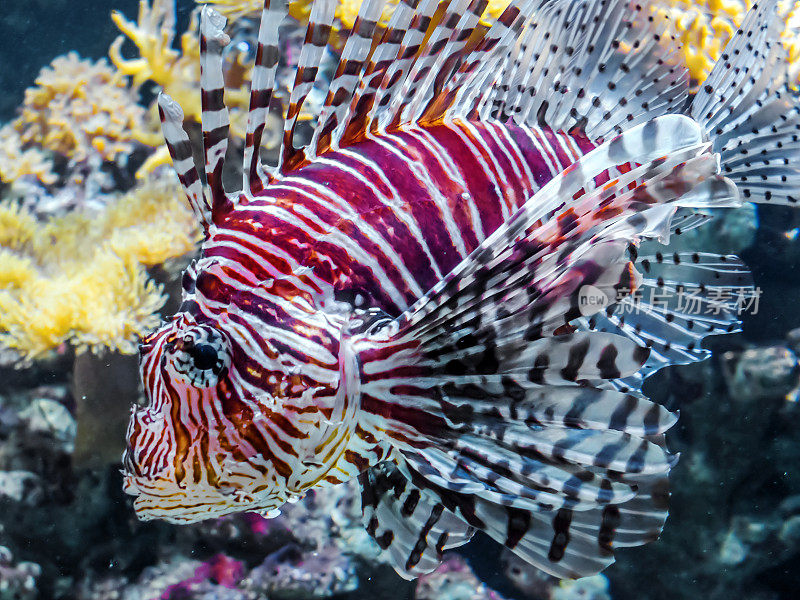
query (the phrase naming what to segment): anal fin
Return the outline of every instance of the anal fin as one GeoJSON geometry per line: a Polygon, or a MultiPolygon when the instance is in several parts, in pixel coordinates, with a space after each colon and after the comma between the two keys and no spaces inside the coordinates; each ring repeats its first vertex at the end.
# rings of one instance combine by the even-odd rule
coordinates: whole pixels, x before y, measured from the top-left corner
{"type": "Polygon", "coordinates": [[[363,522],[369,534],[376,540],[388,562],[406,579],[412,579],[435,570],[439,564],[444,550],[462,545],[471,539],[475,529],[444,506],[436,493],[426,486],[416,486],[391,462],[384,462],[364,472],[359,478],[362,489],[362,504],[363,522]]]}

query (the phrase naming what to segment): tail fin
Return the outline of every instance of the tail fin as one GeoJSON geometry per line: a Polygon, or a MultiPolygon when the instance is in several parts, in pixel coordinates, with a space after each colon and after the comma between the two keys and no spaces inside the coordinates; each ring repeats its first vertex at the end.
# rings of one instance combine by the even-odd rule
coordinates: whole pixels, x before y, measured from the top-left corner
{"type": "MultiPolygon", "coordinates": [[[[392,441],[398,452],[400,472],[419,497],[482,530],[540,568],[561,578],[594,574],[613,561],[612,547],[642,544],[657,537],[666,516],[666,478],[676,459],[665,450],[662,435],[675,421],[675,416],[638,394],[613,390],[613,383],[635,376],[649,360],[650,349],[616,333],[578,330],[570,323],[588,311],[579,299],[589,290],[598,296],[595,311],[649,282],[633,269],[632,254],[640,238],[668,236],[672,216],[679,207],[726,205],[735,200],[736,190],[717,175],[718,164],[698,140],[701,133],[693,122],[679,117],[666,117],[631,129],[591,152],[544,187],[437,286],[403,315],[376,331],[351,338],[352,350],[358,356],[360,403],[364,422],[392,441]],[[603,185],[595,185],[595,178],[618,159],[642,165],[603,185]],[[656,149],[649,134],[668,125],[675,136],[656,149]]],[[[375,537],[393,538],[390,559],[400,572],[410,576],[435,565],[424,518],[405,515],[399,493],[366,507],[375,537]],[[418,542],[425,561],[410,570],[405,561],[418,542]],[[396,535],[401,524],[407,535],[396,535]],[[388,537],[382,523],[394,532],[388,537]]],[[[439,535],[451,532],[467,537],[448,520],[439,535]]]]}

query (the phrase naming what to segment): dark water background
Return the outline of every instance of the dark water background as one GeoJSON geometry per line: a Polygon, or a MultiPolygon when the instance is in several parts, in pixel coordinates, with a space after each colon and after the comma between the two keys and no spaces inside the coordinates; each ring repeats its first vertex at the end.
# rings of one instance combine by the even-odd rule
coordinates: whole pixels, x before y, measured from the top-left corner
{"type": "MultiPolygon", "coordinates": [[[[21,104],[25,88],[32,85],[40,69],[58,56],[75,50],[84,58],[99,59],[107,56],[108,47],[120,33],[110,18],[111,10],[119,10],[130,20],[137,22],[139,0],[3,0],[0,14],[0,122],[6,121],[13,117],[17,107],[21,104]]],[[[183,31],[194,6],[192,0],[178,0],[176,4],[178,21],[178,31],[183,31]]]]}
{"type": "MultiPolygon", "coordinates": [[[[695,598],[772,600],[800,598],[800,538],[786,541],[775,532],[800,510],[800,440],[797,409],[775,398],[759,398],[745,404],[733,402],[721,374],[720,357],[724,351],[739,351],[747,347],[786,344],[787,333],[800,325],[800,244],[784,234],[800,224],[800,209],[761,208],[755,242],[740,254],[751,267],[762,293],[759,313],[744,316],[744,334],[715,339],[710,344],[718,353],[704,365],[665,369],[647,383],[646,390],[657,400],[681,411],[681,420],[668,436],[670,448],[684,453],[681,462],[674,472],[672,513],[659,543],[618,553],[618,562],[606,572],[612,583],[612,597],[619,600],[695,598]],[[764,529],[767,533],[747,541],[748,553],[742,564],[724,565],[715,559],[723,539],[737,526],[764,529]]],[[[109,16],[113,7],[135,22],[138,9],[137,0],[3,0],[0,16],[0,123],[11,119],[39,70],[55,57],[73,50],[85,58],[101,59],[118,33],[109,16]]],[[[463,552],[480,578],[509,597],[526,598],[505,579],[498,560],[499,546],[479,535],[463,552]]],[[[65,550],[65,542],[39,538],[30,540],[28,560],[39,560],[51,542],[58,571],[69,574],[76,549],[65,550]]],[[[117,507],[96,524],[99,536],[117,535],[114,530],[131,515],[120,489],[100,488],[95,493],[113,495],[117,507]]],[[[142,547],[170,537],[163,525],[148,525],[141,528],[142,547]]],[[[178,1],[178,31],[183,31],[194,4],[190,0],[178,1]]],[[[140,568],[146,561],[144,548],[128,569],[140,568]]],[[[69,519],[69,509],[52,513],[53,519],[69,519]]],[[[46,587],[42,598],[55,593],[53,587],[46,587]]],[[[63,529],[64,523],[51,527],[52,532],[63,529]]]]}

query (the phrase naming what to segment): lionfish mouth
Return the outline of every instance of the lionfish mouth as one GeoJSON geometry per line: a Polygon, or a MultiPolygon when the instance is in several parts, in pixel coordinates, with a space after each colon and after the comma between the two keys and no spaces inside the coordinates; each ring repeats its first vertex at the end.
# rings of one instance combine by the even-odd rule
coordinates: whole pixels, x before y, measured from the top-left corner
{"type": "Polygon", "coordinates": [[[134,508],[137,515],[142,521],[163,520],[177,524],[187,524],[220,517],[237,512],[257,512],[267,517],[276,516],[286,500],[276,496],[266,498],[262,497],[256,498],[234,492],[227,493],[214,489],[203,490],[191,489],[176,489],[176,483],[165,478],[146,479],[126,473],[123,487],[124,492],[135,497],[134,508]]]}
{"type": "MultiPolygon", "coordinates": [[[[124,476],[123,491],[127,494],[135,497],[133,505],[138,518],[146,521],[159,519],[178,524],[191,523],[220,517],[231,513],[248,511],[261,513],[267,516],[274,516],[278,508],[286,502],[286,497],[276,489],[262,489],[255,494],[224,481],[216,481],[217,485],[195,478],[195,466],[184,465],[185,470],[181,477],[176,476],[173,461],[164,455],[158,460],[138,455],[129,434],[127,447],[123,455],[124,476]]],[[[131,427],[146,415],[148,411],[134,408],[131,427]]],[[[150,420],[151,426],[161,421],[150,420]]]]}

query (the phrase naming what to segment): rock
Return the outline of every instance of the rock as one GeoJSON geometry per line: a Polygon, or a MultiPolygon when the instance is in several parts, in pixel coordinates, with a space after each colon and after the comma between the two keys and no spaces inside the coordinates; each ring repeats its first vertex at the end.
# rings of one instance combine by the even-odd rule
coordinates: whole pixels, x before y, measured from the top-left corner
{"type": "Polygon", "coordinates": [[[795,400],[800,384],[800,366],[797,355],[786,346],[768,346],[748,349],[741,352],[729,351],[722,355],[723,372],[731,397],[740,401],[750,401],[766,398],[784,398],[795,400]]]}
{"type": "Polygon", "coordinates": [[[562,580],[559,585],[552,591],[551,600],[612,600],[609,591],[609,583],[607,578],[601,574],[583,578],[576,580],[562,580]]]}
{"type": "Polygon", "coordinates": [[[464,559],[455,554],[445,555],[445,559],[435,572],[420,577],[417,582],[415,600],[504,600],[501,595],[480,582],[464,559]]]}
{"type": "Polygon", "coordinates": [[[72,454],[74,448],[77,425],[69,411],[62,403],[46,398],[40,398],[32,401],[29,407],[20,413],[20,417],[26,422],[27,432],[35,436],[39,436],[53,443],[56,451],[66,454],[72,454]]]}
{"type": "Polygon", "coordinates": [[[259,594],[265,594],[272,600],[312,600],[328,598],[356,590],[359,584],[355,568],[351,560],[332,544],[313,552],[305,552],[297,545],[289,545],[281,550],[271,555],[259,566],[253,569],[241,586],[246,590],[259,594]]]}
{"type": "Polygon", "coordinates": [[[0,499],[5,498],[9,498],[15,501],[23,503],[30,506],[36,506],[42,495],[42,489],[40,480],[35,474],[27,471],[6,471],[0,473],[0,499]]]}
{"type": "Polygon", "coordinates": [[[0,600],[33,600],[39,596],[37,588],[37,580],[41,573],[41,568],[37,564],[30,562],[21,562],[14,564],[11,551],[5,547],[0,545],[0,600]]]}
{"type": "Polygon", "coordinates": [[[748,548],[737,535],[735,531],[731,530],[725,537],[720,547],[719,556],[719,561],[723,564],[731,566],[739,564],[746,559],[748,552],[748,548]]]}
{"type": "Polygon", "coordinates": [[[503,548],[501,559],[504,573],[514,587],[524,593],[525,597],[531,600],[548,600],[553,588],[557,585],[558,580],[528,563],[506,548],[503,548]]]}

